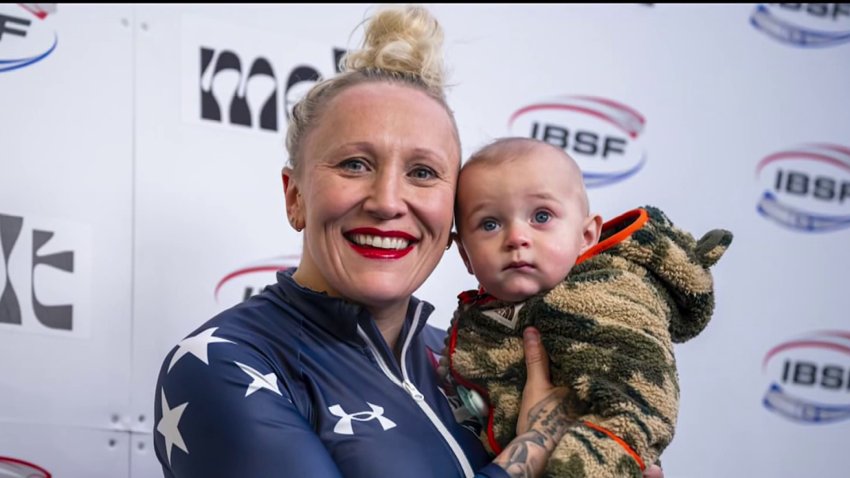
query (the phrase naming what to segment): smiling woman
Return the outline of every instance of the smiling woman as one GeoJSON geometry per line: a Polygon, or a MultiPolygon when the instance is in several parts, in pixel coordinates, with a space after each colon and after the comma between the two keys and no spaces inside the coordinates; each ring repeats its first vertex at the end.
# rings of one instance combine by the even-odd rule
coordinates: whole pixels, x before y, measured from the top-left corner
{"type": "MultiPolygon", "coordinates": [[[[290,176],[286,193],[288,213],[292,222],[304,225],[304,256],[293,278],[303,286],[337,297],[344,297],[365,306],[374,316],[379,329],[397,330],[411,295],[434,269],[450,239],[454,193],[460,161],[452,122],[445,108],[422,92],[406,86],[373,82],[350,87],[328,103],[321,122],[308,133],[302,154],[305,159],[296,171],[288,169],[283,173],[290,176]]],[[[394,347],[395,337],[385,335],[388,344],[394,347]]]]}
{"type": "Polygon", "coordinates": [[[442,29],[430,13],[420,7],[380,11],[367,25],[364,48],[347,56],[340,75],[315,85],[294,108],[286,138],[290,164],[282,171],[288,218],[294,229],[304,232],[303,251],[297,268],[278,273],[278,280],[260,294],[214,317],[182,342],[165,358],[156,391],[156,451],[166,477],[248,477],[289,476],[352,477],[401,476],[409,477],[538,476],[555,445],[571,423],[560,401],[566,390],[554,388],[548,380],[548,363],[536,332],[529,331],[525,349],[528,366],[517,436],[493,462],[476,435],[454,420],[458,400],[448,400],[436,368],[435,351],[440,350],[445,333],[425,324],[434,307],[412,296],[434,270],[450,241],[455,193],[460,166],[460,146],[454,118],[444,99],[441,58],[442,29]]]}

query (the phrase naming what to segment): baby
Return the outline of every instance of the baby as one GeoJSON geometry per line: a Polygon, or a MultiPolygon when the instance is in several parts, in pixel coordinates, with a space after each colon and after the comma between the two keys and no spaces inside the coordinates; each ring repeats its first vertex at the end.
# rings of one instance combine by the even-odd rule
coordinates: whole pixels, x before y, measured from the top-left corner
{"type": "Polygon", "coordinates": [[[526,380],[521,333],[527,325],[538,327],[549,356],[553,384],[570,387],[566,406],[579,418],[576,425],[564,436],[547,464],[547,477],[640,477],[643,467],[656,461],[673,436],[678,408],[678,382],[672,343],[688,340],[703,330],[714,309],[713,281],[709,269],[725,251],[733,238],[727,230],[713,230],[697,241],[689,234],[675,228],[660,210],[650,207],[634,209],[604,224],[599,214],[591,214],[580,168],[564,151],[547,143],[525,138],[505,138],[484,147],[467,161],[460,174],[456,207],[457,241],[464,263],[480,284],[479,290],[463,292],[450,329],[443,361],[467,409],[482,420],[481,440],[496,454],[514,437],[522,388],[526,380]]]}

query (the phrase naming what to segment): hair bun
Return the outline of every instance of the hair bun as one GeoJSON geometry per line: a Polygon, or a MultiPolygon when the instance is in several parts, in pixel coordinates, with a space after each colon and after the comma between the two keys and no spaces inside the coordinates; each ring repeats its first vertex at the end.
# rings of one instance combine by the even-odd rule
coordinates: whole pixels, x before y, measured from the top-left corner
{"type": "Polygon", "coordinates": [[[364,44],[361,50],[349,52],[342,60],[342,71],[376,69],[418,77],[431,90],[443,90],[444,72],[441,54],[443,39],[443,30],[436,20],[426,8],[415,6],[382,9],[368,21],[364,38],[364,44]]]}

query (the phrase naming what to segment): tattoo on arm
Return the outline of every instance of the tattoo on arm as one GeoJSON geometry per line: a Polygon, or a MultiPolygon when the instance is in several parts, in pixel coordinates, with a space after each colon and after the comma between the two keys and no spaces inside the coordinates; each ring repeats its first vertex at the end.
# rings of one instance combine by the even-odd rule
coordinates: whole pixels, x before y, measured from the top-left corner
{"type": "Polygon", "coordinates": [[[529,478],[540,475],[543,471],[549,456],[568,428],[574,424],[575,420],[570,419],[568,410],[564,405],[561,394],[553,393],[532,408],[528,415],[529,430],[515,438],[496,458],[493,462],[504,468],[512,478],[529,478]]]}
{"type": "Polygon", "coordinates": [[[546,438],[539,431],[533,430],[515,438],[508,446],[497,458],[494,462],[506,470],[509,476],[513,478],[529,478],[536,476],[534,472],[544,464],[549,453],[545,447],[546,438]]]}

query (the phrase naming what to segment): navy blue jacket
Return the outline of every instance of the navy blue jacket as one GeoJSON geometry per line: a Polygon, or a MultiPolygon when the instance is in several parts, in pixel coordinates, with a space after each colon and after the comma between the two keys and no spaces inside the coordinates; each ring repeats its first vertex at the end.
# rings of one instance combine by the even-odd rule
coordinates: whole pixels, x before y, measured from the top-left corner
{"type": "Polygon", "coordinates": [[[424,324],[434,307],[412,298],[398,342],[402,359],[398,363],[365,308],[300,287],[291,277],[293,270],[278,272],[278,281],[253,298],[219,314],[192,333],[166,356],[158,379],[155,404],[155,449],[166,478],[197,478],[344,477],[355,478],[406,477],[508,477],[500,467],[492,465],[476,435],[454,421],[452,408],[438,384],[433,352],[441,350],[443,332],[424,324]]]}

